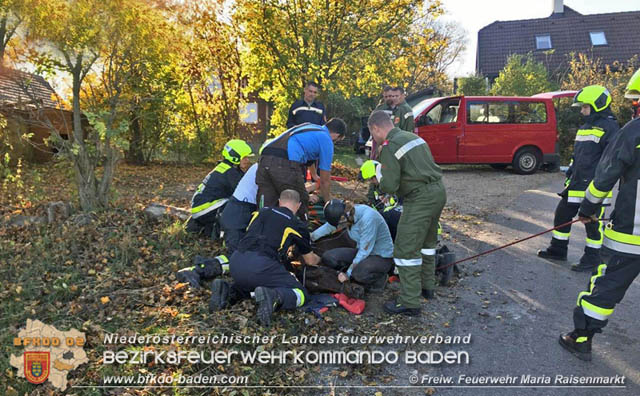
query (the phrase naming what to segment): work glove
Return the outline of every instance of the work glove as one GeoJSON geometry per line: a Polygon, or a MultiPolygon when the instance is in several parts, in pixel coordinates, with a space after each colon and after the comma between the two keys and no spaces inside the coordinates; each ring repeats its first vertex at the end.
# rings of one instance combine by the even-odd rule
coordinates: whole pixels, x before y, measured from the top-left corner
{"type": "Polygon", "coordinates": [[[366,160],[360,168],[359,177],[363,180],[368,180],[376,177],[377,181],[379,182],[381,178],[381,165],[378,161],[372,160],[366,160]]]}

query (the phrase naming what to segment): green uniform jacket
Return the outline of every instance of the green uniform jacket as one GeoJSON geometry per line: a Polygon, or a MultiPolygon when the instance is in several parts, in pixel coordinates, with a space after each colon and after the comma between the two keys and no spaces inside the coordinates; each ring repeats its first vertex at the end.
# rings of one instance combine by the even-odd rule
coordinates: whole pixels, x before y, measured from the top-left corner
{"type": "Polygon", "coordinates": [[[374,111],[381,110],[387,113],[390,117],[391,118],[393,118],[393,116],[395,109],[390,107],[385,103],[383,102],[384,103],[380,103],[374,110],[374,111]]]}
{"type": "Polygon", "coordinates": [[[435,163],[429,148],[425,141],[413,133],[401,130],[396,127],[389,132],[386,139],[382,144],[382,148],[379,158],[381,165],[381,177],[379,177],[379,187],[384,193],[395,194],[409,202],[419,199],[420,193],[419,189],[425,185],[442,179],[442,171],[435,163]]]}
{"type": "Polygon", "coordinates": [[[395,126],[402,130],[410,132],[414,132],[414,121],[412,108],[405,101],[397,106],[393,111],[393,121],[395,126]]]}
{"type": "Polygon", "coordinates": [[[412,108],[405,101],[397,106],[393,108],[389,107],[386,103],[382,103],[377,106],[374,110],[381,110],[385,112],[389,115],[393,122],[395,127],[410,132],[414,132],[414,121],[412,108]]]}

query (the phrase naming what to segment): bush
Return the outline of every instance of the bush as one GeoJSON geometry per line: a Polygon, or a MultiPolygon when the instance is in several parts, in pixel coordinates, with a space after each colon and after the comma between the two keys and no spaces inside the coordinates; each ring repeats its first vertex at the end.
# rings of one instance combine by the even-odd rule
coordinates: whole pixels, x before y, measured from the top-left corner
{"type": "Polygon", "coordinates": [[[517,96],[531,96],[542,92],[553,91],[556,87],[549,79],[548,71],[543,64],[534,60],[531,54],[524,55],[514,54],[509,57],[505,66],[496,79],[490,91],[492,95],[517,96]]]}
{"type": "Polygon", "coordinates": [[[475,75],[471,76],[465,77],[458,79],[458,89],[456,94],[459,94],[469,96],[482,96],[487,94],[487,84],[485,78],[482,76],[475,75]]]}

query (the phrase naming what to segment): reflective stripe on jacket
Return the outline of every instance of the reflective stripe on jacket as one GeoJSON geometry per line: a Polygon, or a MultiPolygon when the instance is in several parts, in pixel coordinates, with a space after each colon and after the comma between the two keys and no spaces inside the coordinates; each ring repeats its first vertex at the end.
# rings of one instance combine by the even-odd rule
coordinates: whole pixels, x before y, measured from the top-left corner
{"type": "Polygon", "coordinates": [[[191,200],[191,211],[193,215],[201,216],[222,206],[233,193],[244,173],[237,167],[225,160],[221,162],[206,176],[198,187],[191,200]]]}
{"type": "Polygon", "coordinates": [[[617,252],[640,257],[640,119],[636,119],[629,122],[619,131],[617,136],[606,149],[597,167],[593,181],[589,184],[585,194],[585,198],[580,207],[580,212],[584,215],[591,216],[597,214],[600,206],[610,194],[615,184],[619,181],[619,189],[611,219],[604,232],[604,246],[617,252]]]}
{"type": "MultiPolygon", "coordinates": [[[[608,112],[605,114],[596,113],[591,116],[587,117],[587,122],[577,131],[573,150],[572,161],[568,173],[568,177],[565,189],[568,203],[581,203],[585,196],[585,191],[595,174],[596,167],[603,153],[607,146],[615,137],[619,129],[618,124],[614,117],[608,112]]],[[[610,204],[610,200],[607,201],[604,205],[610,204]]]]}

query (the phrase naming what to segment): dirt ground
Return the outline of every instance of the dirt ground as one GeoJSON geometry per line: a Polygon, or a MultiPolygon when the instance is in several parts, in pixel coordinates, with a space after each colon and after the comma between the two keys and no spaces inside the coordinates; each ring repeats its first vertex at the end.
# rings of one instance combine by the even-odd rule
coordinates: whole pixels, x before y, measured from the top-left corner
{"type": "MultiPolygon", "coordinates": [[[[510,167],[503,170],[496,170],[487,165],[441,165],[443,172],[443,180],[447,193],[446,212],[469,216],[482,217],[494,212],[496,208],[504,207],[524,191],[538,188],[550,182],[553,178],[553,174],[545,171],[539,171],[532,175],[519,175],[513,172],[510,167]]],[[[366,200],[367,183],[348,182],[333,182],[332,191],[343,198],[350,198],[356,200],[366,200]],[[357,191],[352,192],[355,186],[357,191]]],[[[354,161],[359,164],[367,160],[363,155],[357,155],[354,161]]]]}

